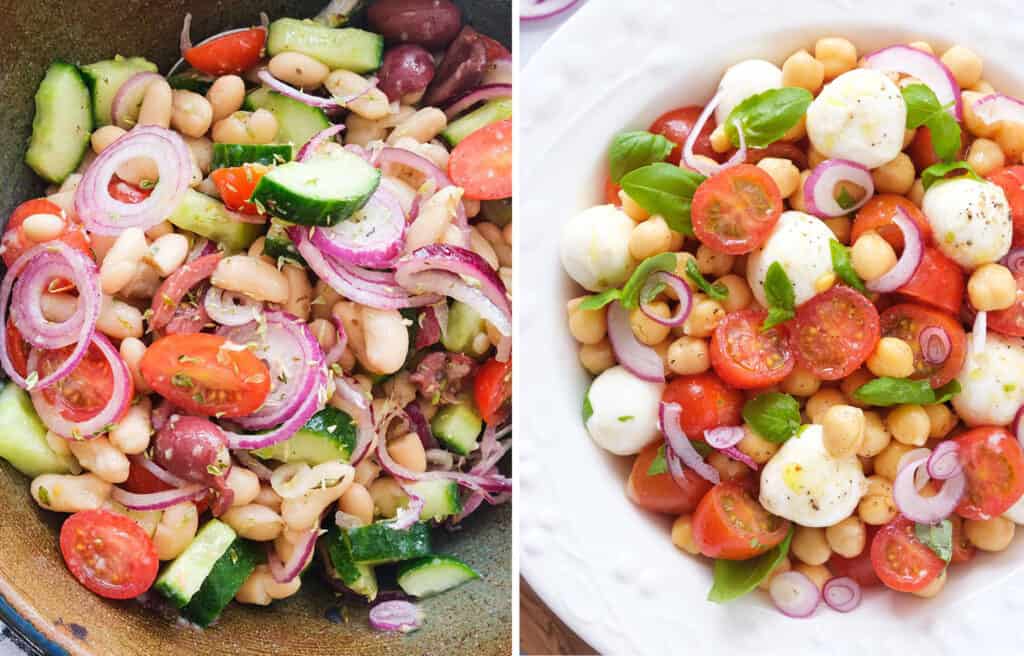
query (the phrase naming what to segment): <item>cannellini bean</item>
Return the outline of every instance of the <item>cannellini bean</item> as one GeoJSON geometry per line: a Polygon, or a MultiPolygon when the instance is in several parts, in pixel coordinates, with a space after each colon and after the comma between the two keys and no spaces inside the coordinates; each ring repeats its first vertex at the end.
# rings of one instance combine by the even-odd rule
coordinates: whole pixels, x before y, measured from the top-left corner
{"type": "Polygon", "coordinates": [[[287,527],[292,530],[307,530],[313,527],[324,510],[344,494],[352,483],[352,476],[348,476],[336,485],[326,488],[316,488],[299,497],[283,500],[280,515],[287,527]]]}
{"type": "Polygon", "coordinates": [[[394,145],[398,140],[406,137],[411,138],[420,143],[426,143],[442,132],[447,126],[447,118],[443,111],[435,107],[424,107],[397,125],[389,136],[387,142],[394,145]]]}
{"type": "Polygon", "coordinates": [[[117,239],[117,236],[108,235],[90,234],[91,247],[96,257],[98,264],[102,264],[107,254],[113,246],[117,239]]]}
{"type": "Polygon", "coordinates": [[[388,127],[384,121],[367,119],[354,113],[350,113],[346,119],[346,129],[344,133],[346,144],[352,144],[362,146],[366,146],[371,142],[384,140],[387,135],[388,127]]]}
{"type": "Polygon", "coordinates": [[[284,310],[305,321],[309,321],[310,315],[313,290],[308,277],[303,267],[287,263],[283,268],[283,272],[287,280],[288,288],[288,297],[283,306],[284,310]]]}
{"type": "Polygon", "coordinates": [[[296,577],[289,583],[276,583],[267,565],[262,564],[257,567],[236,594],[235,600],[241,603],[266,606],[274,600],[283,599],[294,595],[301,588],[301,577],[296,577]]]}
{"type": "Polygon", "coordinates": [[[280,512],[282,502],[282,498],[276,493],[270,485],[265,485],[261,484],[259,491],[253,502],[271,509],[276,512],[280,512]]]}
{"type": "Polygon", "coordinates": [[[118,177],[125,181],[142,188],[151,187],[159,177],[159,170],[155,161],[148,157],[143,156],[129,160],[120,166],[117,171],[118,177]]]}
{"type": "Polygon", "coordinates": [[[311,311],[314,318],[319,319],[329,319],[331,316],[331,310],[337,302],[341,301],[341,296],[324,282],[318,279],[314,287],[314,294],[311,311]]]}
{"type": "Polygon", "coordinates": [[[241,109],[245,94],[245,84],[241,77],[234,75],[226,75],[217,78],[207,92],[206,96],[212,108],[214,121],[218,121],[241,109]]]}
{"type": "Polygon", "coordinates": [[[140,338],[144,335],[142,313],[138,308],[108,295],[103,294],[101,307],[96,326],[100,332],[116,340],[121,340],[129,337],[140,338]]]}
{"type": "Polygon", "coordinates": [[[279,128],[276,116],[264,109],[259,109],[254,112],[237,111],[213,124],[211,135],[215,143],[261,144],[271,143],[276,136],[279,128]]]}
{"type": "MultiPolygon", "coordinates": [[[[148,448],[153,431],[151,423],[151,403],[147,397],[143,397],[140,401],[129,408],[121,419],[110,431],[108,436],[111,444],[125,454],[141,454],[148,448]]],[[[124,350],[124,342],[122,342],[122,353],[124,350]]]]}
{"type": "Polygon", "coordinates": [[[335,70],[324,80],[324,85],[335,98],[346,98],[362,94],[357,98],[347,103],[348,110],[367,119],[379,119],[388,116],[390,103],[384,92],[377,88],[370,88],[370,82],[358,74],[343,70],[335,70]]]}
{"type": "Polygon", "coordinates": [[[146,350],[146,345],[139,339],[130,337],[122,340],[119,351],[122,358],[125,362],[132,375],[136,390],[143,393],[148,393],[150,390],[146,381],[142,378],[139,364],[146,350]]]}
{"type": "Polygon", "coordinates": [[[405,253],[410,253],[418,248],[435,243],[442,237],[454,218],[463,193],[461,187],[449,186],[437,192],[423,203],[416,219],[408,228],[406,235],[405,253]]]}
{"type": "Polygon", "coordinates": [[[76,475],[82,473],[82,468],[72,455],[69,447],[67,439],[53,432],[48,430],[45,435],[45,441],[52,451],[59,457],[69,462],[71,473],[76,475]]]}
{"type": "Polygon", "coordinates": [[[103,293],[111,295],[115,294],[127,285],[135,273],[136,266],[145,255],[148,249],[144,232],[139,228],[128,228],[119,235],[113,245],[106,254],[100,269],[100,280],[103,293]]]}
{"type": "Polygon", "coordinates": [[[278,537],[285,526],[279,513],[257,503],[231,508],[221,516],[220,520],[232,527],[241,537],[257,541],[269,541],[278,537]]]}
{"type": "Polygon", "coordinates": [[[144,257],[145,261],[152,265],[161,277],[167,277],[183,264],[188,254],[189,248],[189,240],[184,234],[172,233],[158,237],[150,246],[144,257]]]}
{"type": "Polygon", "coordinates": [[[226,484],[234,493],[234,498],[232,504],[233,507],[244,506],[253,503],[260,494],[260,480],[254,473],[249,470],[239,466],[234,466],[227,475],[226,484]]]}
{"type": "Polygon", "coordinates": [[[165,220],[158,223],[144,232],[148,240],[153,241],[158,239],[166,235],[174,232],[174,226],[170,222],[165,220]]]}
{"type": "Polygon", "coordinates": [[[363,525],[367,525],[373,522],[374,505],[373,500],[366,487],[355,482],[338,501],[338,509],[343,512],[358,518],[363,525]]]}
{"type": "Polygon", "coordinates": [[[77,173],[72,173],[60,184],[59,192],[72,192],[76,191],[84,175],[77,173]]]}
{"type": "Polygon", "coordinates": [[[131,510],[111,498],[104,504],[103,509],[126,517],[132,520],[143,529],[150,538],[152,538],[162,516],[162,511],[158,510],[146,511],[141,511],[131,510]]]}
{"type": "Polygon", "coordinates": [[[364,306],[361,313],[365,348],[364,364],[374,373],[384,375],[396,372],[402,367],[407,356],[409,347],[408,330],[404,319],[398,310],[380,310],[364,306]]]}
{"type": "Polygon", "coordinates": [[[77,297],[67,293],[56,293],[44,292],[40,298],[40,308],[43,315],[48,321],[59,323],[66,321],[72,316],[77,307],[78,301],[77,297]]]}
{"type": "Polygon", "coordinates": [[[87,510],[93,510],[102,507],[109,497],[113,488],[112,484],[91,473],[77,475],[44,474],[34,478],[29,489],[33,498],[41,507],[58,512],[72,513],[87,510]]]}
{"type": "Polygon", "coordinates": [[[234,255],[221,260],[211,277],[211,284],[222,289],[238,292],[256,300],[284,304],[289,299],[289,282],[285,275],[274,266],[261,259],[245,255],[234,255]]]}
{"type": "Polygon", "coordinates": [[[173,91],[166,80],[160,79],[149,84],[146,89],[140,109],[137,125],[141,126],[150,125],[155,125],[166,129],[170,127],[172,113],[173,91]]]}
{"type": "Polygon", "coordinates": [[[183,138],[190,151],[193,161],[199,169],[201,174],[205,176],[209,174],[212,166],[212,143],[209,138],[202,136],[194,138],[185,136],[183,138]]]}
{"type": "Polygon", "coordinates": [[[22,225],[22,232],[25,237],[34,242],[39,243],[53,240],[60,236],[64,229],[65,225],[63,218],[54,214],[44,213],[29,215],[24,221],[22,225]]]}
{"type": "Polygon", "coordinates": [[[355,483],[368,488],[380,475],[381,467],[377,464],[368,458],[364,458],[355,468],[355,483]]]}
{"type": "Polygon", "coordinates": [[[172,560],[182,553],[193,540],[198,529],[199,518],[196,506],[193,502],[183,502],[165,509],[153,536],[153,543],[156,548],[158,559],[162,561],[172,560]]]}
{"type": "Polygon", "coordinates": [[[141,261],[136,264],[134,273],[127,285],[126,284],[117,295],[123,298],[150,301],[161,284],[161,280],[156,270],[146,262],[141,261]]]}
{"type": "Polygon", "coordinates": [[[126,134],[125,130],[115,125],[108,125],[99,128],[92,133],[90,140],[93,151],[97,154],[99,154],[118,139],[126,134]]]}
{"type": "Polygon", "coordinates": [[[304,54],[296,52],[283,52],[274,56],[268,63],[269,72],[278,79],[301,89],[314,89],[321,86],[330,73],[330,69],[322,63],[304,54]]]}
{"type": "Polygon", "coordinates": [[[82,467],[109,483],[121,483],[127,480],[129,473],[130,463],[125,455],[111,444],[107,437],[102,436],[84,440],[72,440],[68,442],[69,448],[82,467]]]}
{"type": "Polygon", "coordinates": [[[387,445],[388,452],[395,461],[403,467],[412,471],[421,473],[426,471],[426,456],[424,446],[416,433],[408,433],[400,437],[390,440],[387,445]]]}
{"type": "Polygon", "coordinates": [[[203,136],[209,130],[213,117],[212,106],[204,96],[190,90],[177,89],[172,92],[172,105],[171,126],[176,130],[187,137],[198,138],[203,136]]]}
{"type": "Polygon", "coordinates": [[[470,229],[470,248],[479,255],[489,264],[491,268],[496,270],[500,267],[497,255],[494,248],[488,240],[484,238],[480,231],[475,226],[470,229]]]}

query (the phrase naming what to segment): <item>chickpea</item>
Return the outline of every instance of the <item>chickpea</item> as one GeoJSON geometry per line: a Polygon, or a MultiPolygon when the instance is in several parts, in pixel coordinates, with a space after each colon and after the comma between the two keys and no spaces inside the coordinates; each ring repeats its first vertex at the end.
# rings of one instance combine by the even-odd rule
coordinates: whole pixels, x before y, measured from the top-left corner
{"type": "Polygon", "coordinates": [[[875,349],[867,361],[867,367],[875,376],[883,377],[904,378],[911,375],[914,371],[914,353],[909,344],[895,337],[882,337],[876,345],[875,349]]]}
{"type": "Polygon", "coordinates": [[[790,552],[805,564],[814,565],[820,565],[826,562],[831,555],[831,550],[826,541],[823,528],[800,526],[796,526],[791,545],[790,552]]]}
{"type": "Polygon", "coordinates": [[[784,198],[791,196],[796,190],[800,182],[800,171],[791,160],[780,158],[768,157],[758,161],[757,166],[768,173],[778,188],[781,196],[784,198]]]}
{"type": "Polygon", "coordinates": [[[804,191],[805,183],[811,174],[811,170],[806,170],[801,172],[799,181],[797,187],[788,198],[789,206],[794,210],[806,212],[807,209],[805,200],[804,191]]]}
{"type": "Polygon", "coordinates": [[[963,123],[971,134],[976,137],[992,138],[995,135],[999,124],[989,124],[976,114],[973,107],[975,102],[987,94],[973,91],[962,91],[961,96],[963,111],[963,123]]]}
{"type": "Polygon", "coordinates": [[[890,480],[895,480],[900,468],[900,464],[905,454],[915,449],[916,447],[892,440],[885,449],[876,456],[874,460],[874,470],[876,475],[882,476],[890,480]]]}
{"type": "Polygon", "coordinates": [[[207,92],[206,97],[210,104],[213,113],[212,118],[214,122],[219,121],[240,110],[244,101],[245,91],[245,84],[241,77],[234,75],[225,75],[217,78],[207,92]]]}
{"type": "Polygon", "coordinates": [[[707,458],[707,462],[719,472],[720,477],[724,480],[734,480],[743,476],[750,471],[745,464],[733,459],[719,451],[713,451],[707,458]]]}
{"type": "Polygon", "coordinates": [[[743,453],[759,464],[765,464],[781,448],[780,444],[768,441],[751,429],[748,425],[744,424],[743,428],[744,432],[744,436],[736,446],[743,453]]]}
{"type": "Polygon", "coordinates": [[[805,413],[812,423],[821,423],[826,413],[831,407],[844,404],[845,399],[840,391],[834,388],[824,388],[813,394],[808,400],[805,406],[805,413]]]}
{"type": "Polygon", "coordinates": [[[862,234],[853,245],[851,252],[851,262],[854,269],[861,278],[867,281],[877,280],[896,265],[897,258],[892,246],[875,231],[871,230],[862,234]]]}
{"type": "Polygon", "coordinates": [[[767,577],[758,584],[758,588],[765,591],[769,589],[771,581],[774,577],[780,574],[792,570],[792,564],[790,559],[787,555],[780,562],[769,574],[767,577]]]}
{"type": "Polygon", "coordinates": [[[701,244],[698,249],[696,256],[696,260],[699,271],[703,274],[717,277],[722,276],[729,272],[733,267],[734,256],[717,252],[703,244],[701,244]]]}
{"type": "Polygon", "coordinates": [[[645,221],[650,218],[650,214],[630,197],[624,190],[620,190],[618,195],[621,203],[622,210],[634,221],[638,223],[645,221]]]}
{"type": "Polygon", "coordinates": [[[852,230],[852,220],[846,216],[821,219],[825,224],[833,233],[837,241],[843,244],[849,244],[852,230]]]}
{"type": "Polygon", "coordinates": [[[692,528],[692,516],[687,514],[685,515],[680,515],[673,523],[671,530],[671,538],[674,545],[681,550],[692,555],[699,555],[700,552],[694,540],[692,528]]]}
{"type": "Polygon", "coordinates": [[[1007,159],[1018,161],[1024,156],[1024,123],[1007,122],[1003,122],[999,124],[995,137],[995,139],[1007,159]]]}
{"type": "Polygon", "coordinates": [[[831,550],[844,558],[853,558],[862,552],[866,544],[866,530],[863,522],[856,516],[851,516],[825,529],[825,537],[831,550]]]}
{"type": "Polygon", "coordinates": [[[835,285],[837,278],[835,274],[831,272],[822,275],[814,281],[814,290],[819,294],[823,293],[835,285]]]}
{"type": "Polygon", "coordinates": [[[322,63],[304,54],[296,52],[282,52],[271,58],[268,64],[269,72],[278,79],[286,83],[301,89],[314,89],[322,85],[324,81],[330,73],[330,69],[322,63]]]}
{"type": "Polygon", "coordinates": [[[978,138],[973,141],[968,151],[966,160],[982,178],[994,171],[1003,167],[1006,162],[1006,158],[998,143],[987,138],[978,138]]]}
{"type": "Polygon", "coordinates": [[[640,261],[657,254],[668,252],[672,238],[672,232],[665,221],[661,216],[656,215],[636,225],[631,232],[629,242],[629,249],[634,258],[640,261]]]}
{"type": "Polygon", "coordinates": [[[695,300],[691,313],[684,324],[684,334],[694,337],[709,337],[720,322],[725,316],[725,310],[719,302],[705,297],[699,301],[695,300]]]}
{"type": "Polygon", "coordinates": [[[872,170],[871,174],[877,193],[892,193],[903,195],[909,191],[915,180],[915,169],[912,161],[908,155],[902,152],[892,160],[872,170]]]}
{"type": "Polygon", "coordinates": [[[838,37],[827,37],[818,40],[815,44],[814,53],[815,58],[823,64],[824,70],[824,77],[827,82],[856,67],[858,58],[856,47],[846,39],[838,37]]]}
{"type": "MultiPolygon", "coordinates": [[[[649,346],[653,346],[665,340],[669,335],[671,328],[655,321],[646,315],[638,306],[630,312],[630,324],[634,334],[640,342],[649,346]]],[[[648,310],[657,315],[666,318],[671,317],[671,311],[666,303],[662,301],[656,301],[648,304],[648,310]]]]}
{"type": "Polygon", "coordinates": [[[1006,309],[1012,307],[1016,303],[1017,289],[1015,278],[1008,268],[1002,265],[994,263],[989,263],[981,266],[972,273],[969,279],[967,287],[968,295],[971,303],[978,311],[993,311],[1006,309]]]}
{"type": "Polygon", "coordinates": [[[928,416],[930,429],[929,433],[929,437],[933,439],[940,439],[948,435],[957,424],[958,418],[947,405],[943,404],[924,405],[924,409],[928,416]]]}
{"type": "Polygon", "coordinates": [[[863,442],[865,426],[864,414],[861,409],[848,405],[840,404],[831,407],[826,411],[822,420],[824,447],[836,458],[853,456],[860,448],[863,442]]]}
{"type": "Polygon", "coordinates": [[[179,89],[172,93],[172,106],[171,127],[188,137],[197,138],[202,137],[209,129],[213,119],[213,110],[208,100],[200,94],[187,90],[179,89]]]}
{"type": "Polygon", "coordinates": [[[569,301],[568,306],[570,332],[576,340],[583,344],[597,344],[605,337],[607,329],[606,316],[604,310],[583,310],[578,307],[585,297],[579,297],[569,301]]]}
{"type": "Polygon", "coordinates": [[[898,511],[892,497],[892,484],[876,475],[869,477],[869,489],[867,494],[863,497],[858,505],[858,515],[865,524],[876,526],[886,524],[894,518],[898,511]]]}
{"type": "Polygon", "coordinates": [[[864,411],[865,428],[864,429],[864,437],[860,448],[857,452],[859,456],[866,457],[871,457],[876,455],[883,451],[890,443],[892,436],[885,427],[881,417],[877,411],[864,411]]]}
{"type": "Polygon", "coordinates": [[[964,532],[968,540],[979,549],[986,551],[997,552],[1006,549],[1014,537],[1015,529],[1014,521],[998,516],[985,520],[964,520],[964,532]]]}
{"type": "Polygon", "coordinates": [[[781,382],[781,390],[785,393],[795,396],[802,397],[809,397],[813,395],[820,389],[821,381],[810,372],[803,368],[798,366],[781,382]]]}
{"type": "Polygon", "coordinates": [[[744,277],[730,273],[719,278],[716,282],[725,286],[727,290],[727,296],[721,303],[727,313],[731,313],[739,311],[749,306],[753,299],[752,293],[744,277]]]}
{"type": "Polygon", "coordinates": [[[927,440],[931,429],[928,414],[922,406],[914,404],[906,404],[895,407],[890,411],[886,422],[890,432],[897,441],[914,446],[923,446],[927,440]]]}
{"type": "Polygon", "coordinates": [[[919,177],[914,183],[907,195],[908,199],[913,202],[919,209],[922,205],[925,190],[924,189],[922,180],[919,177]]]}
{"type": "Polygon", "coordinates": [[[580,349],[579,356],[582,365],[591,374],[596,375],[616,365],[614,353],[608,340],[604,339],[596,344],[583,344],[580,349]]]}
{"type": "Polygon", "coordinates": [[[828,580],[833,577],[830,571],[825,565],[812,565],[804,563],[797,563],[792,569],[802,573],[806,576],[817,586],[820,591],[828,580]]]}
{"type": "MultiPolygon", "coordinates": [[[[686,271],[688,262],[692,260],[696,265],[696,259],[694,254],[685,251],[673,253],[676,257],[676,265],[673,274],[685,281],[692,291],[693,285],[689,281],[686,271]]],[[[666,294],[670,295],[673,299],[677,298],[671,290],[666,290],[666,294]]]]}
{"type": "Polygon", "coordinates": [[[972,51],[962,45],[954,45],[942,55],[941,60],[951,71],[958,85],[962,88],[969,88],[981,81],[983,65],[982,60],[972,51]]]}
{"type": "Polygon", "coordinates": [[[867,405],[857,400],[854,395],[855,391],[874,378],[868,370],[861,368],[854,372],[849,376],[841,381],[840,388],[848,400],[850,405],[862,408],[867,407],[867,405]]]}
{"type": "Polygon", "coordinates": [[[687,336],[681,336],[669,345],[666,357],[669,370],[673,373],[680,375],[690,375],[704,372],[708,370],[710,366],[708,344],[706,340],[687,336]]]}
{"type": "Polygon", "coordinates": [[[947,579],[947,571],[945,568],[937,577],[922,589],[912,592],[913,595],[923,598],[933,598],[942,590],[947,579]]]}
{"type": "Polygon", "coordinates": [[[920,41],[917,41],[906,44],[910,47],[920,50],[929,54],[934,54],[933,48],[928,42],[920,41]]]}
{"type": "Polygon", "coordinates": [[[717,153],[725,153],[733,147],[730,139],[727,134],[723,125],[718,125],[712,132],[709,139],[712,149],[717,153]]]}
{"type": "Polygon", "coordinates": [[[821,88],[825,77],[825,65],[804,49],[801,49],[786,59],[782,66],[782,87],[798,87],[803,88],[816,95],[821,88]]]}

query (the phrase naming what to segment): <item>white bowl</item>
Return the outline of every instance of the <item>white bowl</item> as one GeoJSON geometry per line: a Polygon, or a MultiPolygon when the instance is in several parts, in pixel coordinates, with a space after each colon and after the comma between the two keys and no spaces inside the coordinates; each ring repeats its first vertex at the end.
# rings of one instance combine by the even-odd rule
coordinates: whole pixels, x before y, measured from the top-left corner
{"type": "Polygon", "coordinates": [[[678,552],[669,539],[669,519],[641,512],[628,501],[623,490],[631,459],[611,457],[591,442],[581,423],[581,402],[590,378],[578,364],[576,346],[566,329],[566,300],[580,293],[559,268],[558,239],[561,224],[580,209],[602,202],[606,147],[613,134],[626,128],[645,129],[658,114],[677,106],[706,103],[726,66],[749,57],[766,58],[779,64],[799,47],[811,49],[817,37],[835,35],[851,38],[862,53],[890,44],[926,39],[940,52],[953,43],[965,44],[984,58],[984,77],[1005,93],[1024,94],[1024,70],[1020,70],[1024,1],[1009,0],[965,2],[954,0],[852,0],[771,2],[764,0],[591,0],[538,52],[522,75],[519,115],[522,181],[517,303],[519,371],[517,447],[519,462],[521,568],[528,581],[553,610],[600,653],[613,654],[900,654],[1024,653],[1024,576],[1017,573],[1024,556],[1024,540],[1018,539],[1002,554],[979,554],[969,565],[952,568],[945,590],[932,601],[874,588],[855,612],[842,615],[823,606],[810,619],[794,620],[780,615],[761,591],[724,606],[704,601],[711,582],[710,563],[678,552]]]}

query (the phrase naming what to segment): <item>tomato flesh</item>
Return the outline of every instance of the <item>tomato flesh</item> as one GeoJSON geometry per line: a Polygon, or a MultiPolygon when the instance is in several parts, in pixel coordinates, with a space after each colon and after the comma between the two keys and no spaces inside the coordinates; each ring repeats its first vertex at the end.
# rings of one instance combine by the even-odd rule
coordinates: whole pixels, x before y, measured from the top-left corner
{"type": "Polygon", "coordinates": [[[910,378],[916,379],[929,378],[931,387],[941,387],[958,375],[965,359],[967,338],[964,329],[956,319],[948,314],[916,304],[899,304],[886,309],[880,317],[881,331],[883,336],[899,338],[909,344],[914,353],[914,364],[915,370],[910,378]],[[950,338],[950,350],[947,359],[943,363],[932,364],[925,360],[921,340],[921,333],[931,327],[941,328],[950,338]]]}
{"type": "Polygon", "coordinates": [[[496,423],[511,398],[512,390],[512,363],[511,359],[504,363],[499,362],[495,359],[491,359],[481,366],[474,381],[474,397],[482,418],[487,424],[496,423]]]}
{"type": "Polygon", "coordinates": [[[968,431],[955,438],[959,448],[959,455],[967,481],[967,489],[956,510],[957,514],[966,519],[983,520],[1003,514],[1024,495],[1024,452],[1016,438],[1001,427],[979,427],[968,431]]]}
{"type": "Polygon", "coordinates": [[[459,186],[463,188],[467,197],[480,200],[494,200],[512,197],[512,180],[513,150],[512,123],[511,118],[491,124],[475,131],[458,144],[452,152],[449,161],[448,169],[449,177],[459,186]]]}
{"type": "Polygon", "coordinates": [[[894,194],[877,194],[858,210],[851,229],[851,243],[855,242],[865,232],[873,230],[885,239],[899,252],[904,248],[904,240],[902,232],[893,222],[900,209],[919,227],[926,242],[931,237],[931,227],[921,210],[907,198],[894,194]]]}
{"type": "Polygon", "coordinates": [[[792,343],[799,363],[819,378],[825,380],[838,380],[851,374],[866,360],[873,350],[880,336],[879,314],[873,304],[861,294],[846,286],[835,286],[827,291],[814,297],[799,308],[796,317],[792,343]]]}
{"type": "Polygon", "coordinates": [[[184,53],[184,57],[193,68],[211,75],[241,74],[259,63],[268,32],[262,28],[252,28],[219,37],[201,45],[193,47],[184,53]]]}
{"type": "Polygon", "coordinates": [[[976,555],[977,549],[967,538],[963,528],[963,519],[955,514],[950,517],[952,528],[952,543],[953,551],[950,563],[961,563],[970,561],[976,555]]]}
{"type": "Polygon", "coordinates": [[[870,550],[872,563],[878,577],[886,586],[898,591],[911,592],[922,590],[938,577],[945,567],[945,562],[930,548],[917,539],[913,522],[901,515],[879,529],[872,541],[870,550]]]}
{"type": "Polygon", "coordinates": [[[722,171],[703,181],[695,192],[691,207],[691,215],[694,233],[702,243],[719,252],[736,255],[750,252],[764,244],[782,213],[782,200],[778,189],[771,177],[762,169],[754,165],[742,164],[722,171]]]}
{"type": "Polygon", "coordinates": [[[228,209],[252,215],[260,214],[257,206],[249,201],[255,188],[265,173],[269,171],[269,167],[256,163],[250,163],[237,167],[227,167],[215,170],[210,175],[220,194],[222,201],[228,209]]]}
{"type": "MultiPolygon", "coordinates": [[[[680,163],[682,156],[682,148],[693,129],[703,110],[701,106],[686,106],[668,111],[657,118],[649,127],[649,132],[662,135],[673,142],[675,146],[669,156],[669,161],[673,163],[680,163]]],[[[695,142],[693,150],[695,155],[703,155],[718,161],[722,156],[711,147],[710,137],[715,128],[715,122],[713,114],[705,124],[695,142]]]]}
{"type": "Polygon", "coordinates": [[[18,206],[8,219],[2,239],[2,256],[4,264],[9,267],[26,251],[37,245],[26,237],[22,228],[25,219],[35,214],[51,214],[61,217],[65,223],[65,227],[58,239],[73,248],[91,256],[90,241],[81,223],[64,214],[59,206],[44,198],[27,201],[18,206]]]}
{"type": "Polygon", "coordinates": [[[988,180],[998,185],[1003,189],[1010,207],[1013,226],[1013,240],[1011,245],[1015,248],[1024,246],[1024,165],[1004,167],[986,176],[988,180]]]}
{"type": "Polygon", "coordinates": [[[734,387],[744,389],[763,387],[778,383],[791,373],[796,362],[789,345],[789,330],[784,324],[765,331],[760,330],[768,313],[756,310],[745,310],[728,314],[718,325],[712,335],[710,345],[710,360],[715,371],[725,382],[734,387]]]}
{"type": "Polygon", "coordinates": [[[660,441],[647,445],[635,458],[626,486],[627,496],[637,505],[649,511],[670,514],[680,514],[692,512],[704,496],[711,488],[711,484],[689,468],[683,467],[683,485],[679,484],[668,471],[652,475],[647,473],[664,444],[660,441]]]}
{"type": "Polygon", "coordinates": [[[735,425],[742,422],[741,412],[744,400],[742,393],[726,384],[716,375],[711,372],[687,376],[679,376],[668,383],[663,393],[662,400],[667,403],[678,403],[681,407],[680,426],[690,439],[703,440],[705,430],[724,425],[735,425]]]}
{"type": "Polygon", "coordinates": [[[898,294],[912,300],[926,304],[954,314],[958,312],[963,302],[965,287],[964,274],[958,265],[935,248],[926,246],[920,264],[909,281],[897,290],[898,294]]]}
{"type": "Polygon", "coordinates": [[[6,327],[5,336],[6,345],[8,353],[15,371],[23,377],[27,376],[27,366],[28,354],[31,347],[25,340],[14,324],[12,318],[8,318],[6,327]]]}
{"type": "Polygon", "coordinates": [[[768,513],[750,493],[735,482],[727,481],[718,484],[702,498],[693,516],[692,526],[694,541],[704,556],[734,560],[745,560],[761,554],[782,542],[791,526],[789,521],[768,513]]]}
{"type": "Polygon", "coordinates": [[[129,599],[140,595],[151,587],[156,579],[159,563],[155,546],[142,528],[128,517],[104,510],[88,510],[74,513],[63,524],[60,535],[60,548],[69,570],[82,585],[99,596],[111,599],[129,599]]]}
{"type": "MultiPolygon", "coordinates": [[[[74,422],[83,422],[95,416],[106,406],[114,393],[114,379],[110,363],[96,344],[90,344],[84,356],[69,374],[52,385],[39,391],[47,402],[55,408],[64,419],[74,422]]],[[[39,351],[37,367],[40,378],[47,376],[58,368],[68,357],[77,345],[70,345],[59,349],[39,351]]],[[[133,395],[130,389],[129,398],[133,395]]]]}
{"type": "Polygon", "coordinates": [[[137,204],[147,199],[151,195],[152,190],[142,188],[120,179],[115,174],[108,184],[108,192],[111,197],[120,202],[128,204],[137,204]]]}
{"type": "Polygon", "coordinates": [[[1019,337],[1024,337],[1024,272],[1013,272],[1017,288],[1015,304],[1005,310],[992,311],[988,312],[988,323],[989,329],[1008,335],[1019,337]]]}

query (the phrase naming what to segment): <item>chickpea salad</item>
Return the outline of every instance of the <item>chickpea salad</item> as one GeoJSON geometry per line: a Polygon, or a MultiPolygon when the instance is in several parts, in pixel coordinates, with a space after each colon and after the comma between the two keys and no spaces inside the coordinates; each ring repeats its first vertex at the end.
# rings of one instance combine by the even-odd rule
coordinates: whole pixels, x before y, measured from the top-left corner
{"type": "Polygon", "coordinates": [[[191,42],[191,15],[184,16],[180,61],[165,75],[143,56],[122,57],[81,65],[54,61],[39,86],[26,163],[52,186],[12,212],[1,239],[5,273],[0,290],[0,364],[9,380],[0,391],[0,456],[31,478],[31,496],[44,509],[65,514],[59,544],[69,570],[82,585],[104,598],[160,600],[203,628],[216,621],[231,601],[265,606],[297,593],[311,564],[339,593],[371,605],[370,624],[378,630],[407,632],[421,627],[423,613],[411,602],[480,578],[471,565],[431,547],[434,530],[454,530],[482,505],[508,502],[512,485],[503,461],[511,446],[511,55],[503,45],[471,28],[449,0],[334,1],[312,20],[284,17],[191,42]]]}
{"type": "Polygon", "coordinates": [[[675,516],[670,539],[680,550],[714,563],[710,602],[727,602],[760,587],[788,617],[809,617],[824,603],[840,613],[855,609],[869,585],[931,598],[975,553],[1004,551],[1024,517],[1024,425],[1024,165],[1024,102],[1000,93],[984,80],[982,59],[959,44],[938,55],[928,43],[899,44],[863,54],[847,38],[825,37],[781,63],[752,59],[728,67],[708,104],[671,109],[645,129],[617,133],[609,146],[605,204],[583,210],[563,226],[560,255],[566,273],[588,293],[568,302],[568,321],[583,367],[594,377],[583,401],[583,422],[598,447],[634,459],[625,492],[640,509],[675,516]]]}

